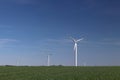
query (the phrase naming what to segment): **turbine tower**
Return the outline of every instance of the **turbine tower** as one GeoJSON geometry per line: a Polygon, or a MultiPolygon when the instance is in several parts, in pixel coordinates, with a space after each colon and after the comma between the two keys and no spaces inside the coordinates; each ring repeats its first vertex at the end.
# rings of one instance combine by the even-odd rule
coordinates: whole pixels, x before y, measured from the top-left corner
{"type": "Polygon", "coordinates": [[[83,40],[83,38],[79,39],[77,39],[77,40],[71,37],[71,39],[72,39],[74,43],[74,47],[75,59],[75,66],[78,66],[77,57],[77,53],[78,55],[77,50],[77,43],[82,40],[83,40]]]}
{"type": "Polygon", "coordinates": [[[16,67],[17,66],[20,66],[20,56],[17,60],[16,64],[17,63],[16,67]]]}
{"type": "Polygon", "coordinates": [[[48,54],[47,57],[47,65],[50,66],[50,58],[51,54],[48,54]]]}

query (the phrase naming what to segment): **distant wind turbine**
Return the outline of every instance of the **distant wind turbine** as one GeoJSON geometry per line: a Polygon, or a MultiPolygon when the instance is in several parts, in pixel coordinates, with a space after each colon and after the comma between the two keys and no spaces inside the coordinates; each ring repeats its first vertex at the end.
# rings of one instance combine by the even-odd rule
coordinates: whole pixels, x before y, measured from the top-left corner
{"type": "Polygon", "coordinates": [[[16,67],[17,66],[20,66],[20,56],[17,60],[16,64],[17,63],[16,67]]]}
{"type": "Polygon", "coordinates": [[[84,39],[82,38],[77,40],[71,37],[71,38],[75,44],[74,43],[74,47],[75,59],[75,66],[78,66],[77,59],[77,53],[78,55],[77,50],[77,43],[82,40],[84,39]]]}
{"type": "Polygon", "coordinates": [[[87,63],[85,62],[84,61],[83,66],[87,66],[87,63]]]}
{"type": "Polygon", "coordinates": [[[47,65],[50,66],[50,56],[53,54],[48,54],[47,57],[47,65]]]}

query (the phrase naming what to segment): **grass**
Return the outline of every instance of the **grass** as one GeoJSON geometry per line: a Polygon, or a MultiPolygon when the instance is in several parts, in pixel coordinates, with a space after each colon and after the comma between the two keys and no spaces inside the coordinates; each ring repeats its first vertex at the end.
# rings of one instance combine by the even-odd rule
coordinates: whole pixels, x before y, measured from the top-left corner
{"type": "Polygon", "coordinates": [[[115,66],[109,67],[105,66],[107,67],[59,67],[55,66],[51,67],[35,67],[23,66],[19,67],[13,66],[1,66],[0,69],[0,80],[120,80],[120,67],[115,66]]]}

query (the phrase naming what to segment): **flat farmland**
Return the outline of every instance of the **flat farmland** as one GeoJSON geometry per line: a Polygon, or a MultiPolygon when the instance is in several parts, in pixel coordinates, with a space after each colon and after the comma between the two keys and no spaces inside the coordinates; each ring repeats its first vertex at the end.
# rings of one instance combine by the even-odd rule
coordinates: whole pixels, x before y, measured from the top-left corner
{"type": "Polygon", "coordinates": [[[105,66],[97,67],[99,66],[95,67],[70,67],[64,66],[60,67],[56,66],[52,66],[48,67],[44,66],[32,67],[34,66],[1,66],[0,69],[0,80],[120,80],[120,67],[116,66],[110,66],[112,67],[105,66]]]}

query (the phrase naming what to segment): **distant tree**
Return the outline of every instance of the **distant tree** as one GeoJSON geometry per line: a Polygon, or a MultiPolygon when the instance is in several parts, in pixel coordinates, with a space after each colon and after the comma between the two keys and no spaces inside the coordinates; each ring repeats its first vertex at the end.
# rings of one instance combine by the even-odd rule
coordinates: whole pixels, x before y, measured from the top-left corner
{"type": "Polygon", "coordinates": [[[57,65],[61,67],[62,66],[64,65],[57,65]]]}

